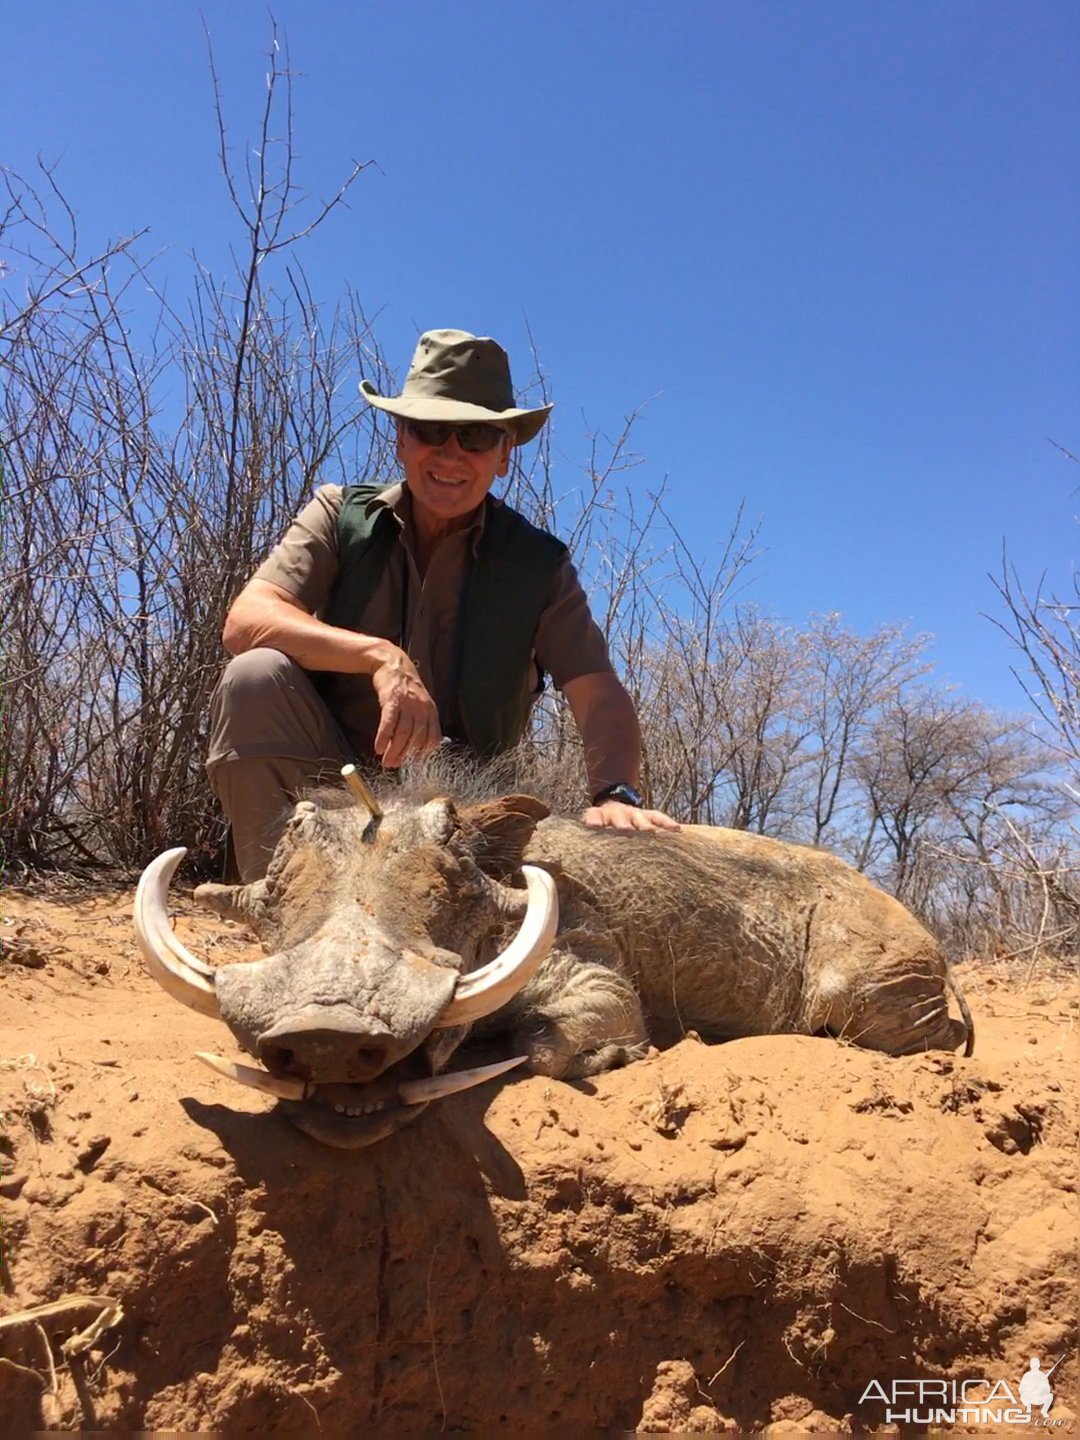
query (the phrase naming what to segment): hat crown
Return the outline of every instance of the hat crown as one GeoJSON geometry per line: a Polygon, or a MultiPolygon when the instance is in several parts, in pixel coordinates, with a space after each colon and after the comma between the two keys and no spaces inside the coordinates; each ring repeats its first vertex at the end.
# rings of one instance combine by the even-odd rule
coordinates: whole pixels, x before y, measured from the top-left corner
{"type": "Polygon", "coordinates": [[[458,424],[492,421],[508,429],[516,446],[534,439],[544,425],[553,406],[549,403],[528,409],[516,406],[508,356],[502,346],[489,337],[480,337],[459,329],[428,330],[420,338],[400,396],[381,396],[372,381],[361,379],[360,390],[370,405],[401,419],[429,420],[458,424]]]}
{"type": "Polygon", "coordinates": [[[402,396],[438,398],[479,406],[494,411],[507,411],[514,407],[514,394],[508,354],[494,339],[454,329],[426,331],[420,338],[402,390],[402,396]]]}

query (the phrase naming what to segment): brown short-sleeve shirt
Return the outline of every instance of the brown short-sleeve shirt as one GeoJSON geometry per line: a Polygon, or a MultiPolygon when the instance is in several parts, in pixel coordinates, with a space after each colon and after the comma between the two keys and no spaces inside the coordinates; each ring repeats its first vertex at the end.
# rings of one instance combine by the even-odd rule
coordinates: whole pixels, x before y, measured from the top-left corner
{"type": "MultiPolygon", "coordinates": [[[[390,639],[406,650],[439,708],[444,731],[452,724],[450,682],[456,621],[469,561],[483,531],[484,506],[470,527],[450,533],[435,550],[422,578],[417,567],[408,490],[395,484],[370,503],[389,508],[400,525],[400,541],[355,626],[360,632],[390,639]]],[[[311,613],[319,615],[327,603],[339,570],[337,527],[343,492],[339,485],[321,486],[254,577],[284,589],[311,613]]],[[[612,669],[604,637],[592,617],[573,563],[565,555],[559,566],[551,601],[540,617],[532,648],[537,669],[549,672],[557,688],[581,676],[612,669]]],[[[326,688],[326,698],[339,722],[362,753],[370,753],[380,713],[370,676],[336,675],[326,688]]]]}

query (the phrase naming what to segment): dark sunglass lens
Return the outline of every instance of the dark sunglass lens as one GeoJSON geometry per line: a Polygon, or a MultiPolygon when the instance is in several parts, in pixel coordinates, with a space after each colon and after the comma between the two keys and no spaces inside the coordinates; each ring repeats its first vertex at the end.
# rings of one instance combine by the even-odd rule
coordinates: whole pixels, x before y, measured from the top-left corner
{"type": "Polygon", "coordinates": [[[408,431],[416,440],[422,444],[435,447],[443,445],[454,427],[445,422],[414,420],[410,420],[405,423],[408,431]]]}
{"type": "Polygon", "coordinates": [[[456,437],[461,450],[473,453],[482,453],[490,450],[499,444],[505,432],[496,426],[485,422],[469,422],[458,425],[438,421],[406,420],[406,428],[415,440],[427,446],[438,447],[444,444],[452,434],[456,437]]]}
{"type": "Polygon", "coordinates": [[[498,445],[505,433],[496,426],[481,422],[460,425],[456,431],[459,444],[463,450],[475,453],[486,452],[498,445]]]}

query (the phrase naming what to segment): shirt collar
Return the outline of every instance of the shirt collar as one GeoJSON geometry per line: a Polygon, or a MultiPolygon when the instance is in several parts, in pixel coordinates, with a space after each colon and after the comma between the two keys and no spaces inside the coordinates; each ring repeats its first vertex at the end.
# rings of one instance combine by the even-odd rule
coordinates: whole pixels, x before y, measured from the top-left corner
{"type": "MultiPolygon", "coordinates": [[[[404,483],[399,482],[385,488],[365,505],[365,512],[370,514],[379,509],[389,510],[397,522],[407,543],[411,545],[413,537],[411,498],[404,483]]],[[[472,553],[476,555],[485,526],[488,505],[501,503],[489,495],[480,507],[467,528],[472,553]]]]}

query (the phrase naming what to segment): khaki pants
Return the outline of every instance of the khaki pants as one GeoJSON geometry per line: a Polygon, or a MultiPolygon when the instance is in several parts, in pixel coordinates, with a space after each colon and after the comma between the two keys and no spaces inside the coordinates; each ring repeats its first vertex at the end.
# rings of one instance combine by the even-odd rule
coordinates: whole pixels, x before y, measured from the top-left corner
{"type": "Polygon", "coordinates": [[[300,792],[320,783],[340,784],[340,767],[355,758],[347,738],[316,691],[309,674],[280,651],[257,648],[234,658],[227,666],[212,698],[210,746],[205,768],[230,823],[234,850],[242,881],[246,883],[264,875],[270,857],[300,792]]]}

